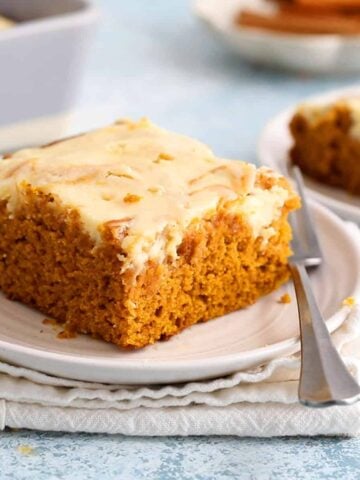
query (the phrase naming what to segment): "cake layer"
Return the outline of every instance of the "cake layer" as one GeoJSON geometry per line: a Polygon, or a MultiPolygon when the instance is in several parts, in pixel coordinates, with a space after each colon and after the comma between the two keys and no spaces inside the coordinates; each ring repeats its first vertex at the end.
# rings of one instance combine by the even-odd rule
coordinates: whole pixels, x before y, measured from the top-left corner
{"type": "Polygon", "coordinates": [[[304,173],[326,184],[342,188],[353,194],[360,195],[360,98],[349,98],[326,104],[307,104],[300,106],[290,122],[290,130],[293,137],[294,143],[290,151],[291,160],[301,168],[304,173]]]}
{"type": "Polygon", "coordinates": [[[260,169],[257,175],[255,166],[242,162],[216,158],[209,148],[197,141],[162,129],[145,120],[139,122],[120,121],[113,125],[44,147],[21,150],[0,162],[0,199],[6,200],[8,212],[14,212],[22,200],[22,193],[28,184],[38,191],[56,196],[66,208],[75,209],[79,214],[84,227],[94,241],[99,242],[104,228],[109,225],[122,247],[123,254],[121,258],[123,271],[130,269],[139,274],[148,260],[163,261],[168,257],[177,259],[177,249],[184,237],[184,233],[190,224],[200,218],[213,215],[222,204],[226,205],[231,211],[245,216],[256,238],[261,236],[264,242],[274,233],[269,225],[281,215],[282,208],[293,193],[271,172],[266,169],[260,169]],[[263,188],[267,181],[259,182],[259,177],[272,181],[271,188],[263,188]]]}
{"type": "Polygon", "coordinates": [[[24,195],[24,201],[13,218],[9,218],[5,201],[0,206],[0,288],[12,299],[21,301],[64,323],[65,331],[91,334],[122,347],[141,348],[158,340],[167,338],[196,323],[205,321],[252,304],[261,296],[270,292],[288,279],[287,259],[290,254],[289,244],[291,233],[286,219],[288,211],[295,207],[295,203],[285,206],[281,217],[271,225],[274,233],[264,248],[261,238],[254,239],[251,228],[244,218],[220,209],[213,217],[199,222],[188,229],[178,250],[177,261],[160,263],[149,261],[146,268],[137,276],[135,284],[129,272],[120,273],[118,256],[122,252],[109,229],[105,233],[102,243],[98,246],[84,229],[77,212],[64,209],[51,196],[35,192],[29,188],[24,195]]]}

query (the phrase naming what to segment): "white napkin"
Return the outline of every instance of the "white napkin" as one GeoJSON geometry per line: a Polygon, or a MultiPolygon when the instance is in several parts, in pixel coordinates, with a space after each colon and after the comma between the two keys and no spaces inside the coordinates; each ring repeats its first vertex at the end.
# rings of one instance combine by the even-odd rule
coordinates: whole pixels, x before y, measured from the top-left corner
{"type": "MultiPolygon", "coordinates": [[[[251,436],[316,435],[355,435],[360,433],[360,404],[346,407],[331,407],[324,409],[314,409],[301,406],[297,399],[299,368],[299,355],[273,360],[265,366],[218,379],[179,385],[139,387],[104,385],[56,378],[31,370],[0,363],[0,429],[7,427],[58,431],[119,433],[129,435],[228,435],[251,436]]],[[[332,335],[335,342],[352,373],[360,382],[360,307],[349,307],[346,322],[332,335]]]]}

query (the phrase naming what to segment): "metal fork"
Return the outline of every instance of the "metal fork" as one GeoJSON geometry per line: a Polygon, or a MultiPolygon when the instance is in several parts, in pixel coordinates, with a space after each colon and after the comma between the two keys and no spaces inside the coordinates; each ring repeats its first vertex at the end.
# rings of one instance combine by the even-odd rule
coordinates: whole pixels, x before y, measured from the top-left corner
{"type": "Polygon", "coordinates": [[[324,407],[334,405],[348,405],[360,400],[360,387],[348,371],[332,342],[331,338],[314,296],[306,267],[312,267],[319,266],[322,261],[322,253],[304,193],[304,187],[301,173],[298,167],[291,165],[290,170],[302,202],[302,208],[291,214],[290,220],[293,230],[293,237],[292,246],[294,253],[290,260],[290,268],[297,298],[301,339],[301,368],[299,386],[299,401],[306,406],[317,407],[324,407]]]}

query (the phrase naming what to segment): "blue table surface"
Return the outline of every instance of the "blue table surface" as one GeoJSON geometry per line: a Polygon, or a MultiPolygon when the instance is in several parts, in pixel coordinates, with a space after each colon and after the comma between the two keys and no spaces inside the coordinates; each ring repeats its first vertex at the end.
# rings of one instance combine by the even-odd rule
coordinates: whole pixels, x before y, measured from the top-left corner
{"type": "MultiPolygon", "coordinates": [[[[256,161],[256,141],[265,123],[280,110],[310,95],[359,82],[358,76],[325,78],[267,70],[244,63],[216,41],[192,15],[190,2],[183,0],[98,0],[103,18],[91,52],[77,107],[94,112],[89,123],[99,124],[114,118],[147,116],[165,127],[197,137],[210,145],[221,156],[256,161]]],[[[12,431],[0,432],[0,479],[51,478],[78,479],[109,478],[134,479],[266,479],[360,479],[360,439],[323,438],[294,438],[260,439],[225,437],[153,438],[135,438],[120,436],[12,431]],[[28,456],[18,450],[20,445],[30,445],[33,449],[28,456]]]]}

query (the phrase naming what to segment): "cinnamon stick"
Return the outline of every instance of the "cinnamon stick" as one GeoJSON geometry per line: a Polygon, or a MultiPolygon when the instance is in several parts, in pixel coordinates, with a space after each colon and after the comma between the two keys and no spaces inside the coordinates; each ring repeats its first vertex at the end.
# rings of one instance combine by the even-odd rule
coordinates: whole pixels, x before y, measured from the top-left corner
{"type": "Polygon", "coordinates": [[[308,16],[299,15],[295,13],[280,11],[272,15],[259,13],[244,9],[240,13],[236,19],[236,23],[242,26],[257,28],[273,31],[300,34],[330,34],[353,35],[360,34],[360,22],[358,18],[354,18],[337,15],[312,15],[308,16]]]}

